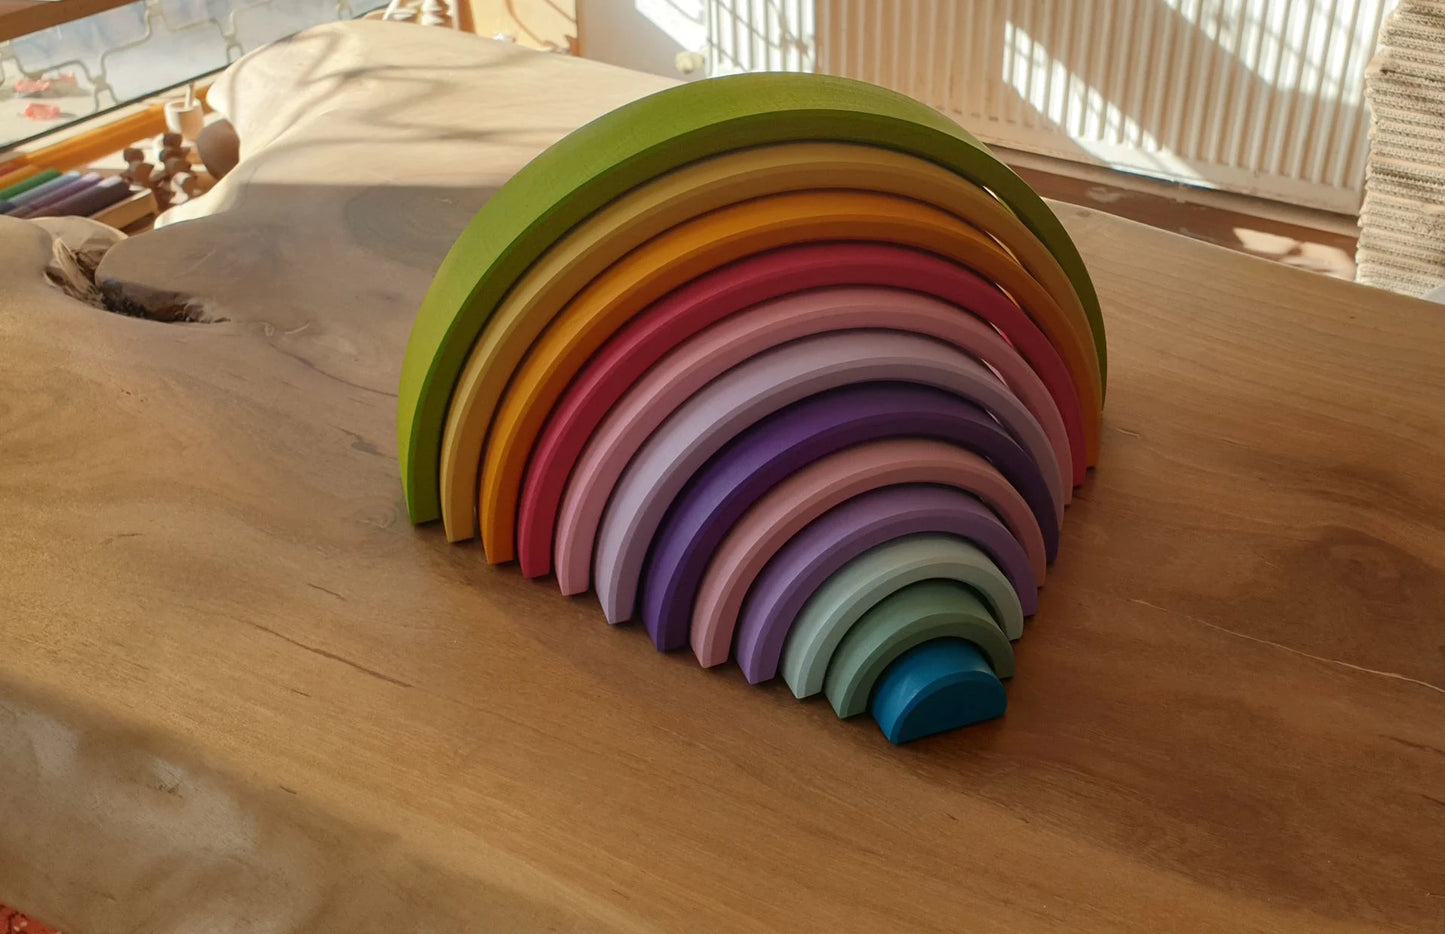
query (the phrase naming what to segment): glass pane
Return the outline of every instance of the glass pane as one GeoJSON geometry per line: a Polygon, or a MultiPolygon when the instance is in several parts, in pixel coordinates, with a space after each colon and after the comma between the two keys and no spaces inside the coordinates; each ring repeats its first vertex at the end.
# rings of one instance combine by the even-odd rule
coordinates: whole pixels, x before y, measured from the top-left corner
{"type": "Polygon", "coordinates": [[[387,0],[142,0],[0,44],[0,147],[12,145],[220,70],[246,52],[321,23],[360,15],[385,6],[387,0]]]}

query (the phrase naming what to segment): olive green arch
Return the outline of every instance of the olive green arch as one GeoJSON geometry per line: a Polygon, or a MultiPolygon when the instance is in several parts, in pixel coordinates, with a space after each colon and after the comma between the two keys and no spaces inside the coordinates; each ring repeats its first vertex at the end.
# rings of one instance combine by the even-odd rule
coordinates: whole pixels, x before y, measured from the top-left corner
{"type": "Polygon", "coordinates": [[[1032,189],[968,133],[935,110],[904,95],[862,82],[829,76],[772,73],[726,76],[677,86],[627,104],[574,131],[526,165],[483,206],[446,255],[416,318],[403,362],[398,401],[398,448],[409,513],[414,524],[440,516],[438,471],[442,428],[453,387],[472,347],[498,303],[527,268],[572,227],[611,200],[665,172],[712,155],[764,144],[809,140],[851,142],[897,150],[934,162],[992,191],[1051,252],[1070,279],[1087,314],[1102,375],[1106,375],[1105,334],[1096,294],[1079,254],[1061,223],[1032,189]]]}

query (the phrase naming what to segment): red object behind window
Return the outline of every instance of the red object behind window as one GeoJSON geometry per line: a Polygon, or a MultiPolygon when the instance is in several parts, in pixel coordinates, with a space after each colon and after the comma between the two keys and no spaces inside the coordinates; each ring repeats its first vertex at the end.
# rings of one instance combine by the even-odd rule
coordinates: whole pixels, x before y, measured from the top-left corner
{"type": "Polygon", "coordinates": [[[22,112],[26,118],[38,120],[56,120],[62,115],[59,105],[39,103],[29,103],[22,112]]]}
{"type": "Polygon", "coordinates": [[[55,929],[29,918],[5,906],[0,904],[0,934],[60,934],[55,929]]]}

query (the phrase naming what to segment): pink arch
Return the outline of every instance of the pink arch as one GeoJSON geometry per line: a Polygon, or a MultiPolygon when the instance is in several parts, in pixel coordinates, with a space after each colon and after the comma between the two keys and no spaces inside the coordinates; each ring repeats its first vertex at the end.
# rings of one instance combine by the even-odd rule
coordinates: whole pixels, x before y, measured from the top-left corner
{"type": "MultiPolygon", "coordinates": [[[[865,324],[884,319],[902,329],[870,332],[891,335],[885,346],[917,348],[938,366],[965,373],[970,391],[965,395],[993,414],[1036,462],[1050,489],[1056,520],[1061,523],[1068,482],[1068,451],[1058,452],[1031,413],[995,374],[961,351],[977,345],[954,327],[960,315],[948,306],[914,294],[872,289],[838,288],[801,293],[761,304],[711,326],[672,351],[624,395],[591,437],[570,474],[561,504],[555,550],[557,577],[565,594],[587,590],[593,535],[629,463],[665,421],[699,391],[733,367],[787,342],[830,334],[860,333],[865,324]],[[946,344],[924,335],[946,335],[956,343],[946,344]],[[897,307],[876,304],[891,298],[899,299],[897,307]],[[896,343],[907,334],[915,343],[896,343]],[[930,348],[950,351],[941,356],[930,348]]],[[[870,338],[863,337],[846,344],[859,362],[867,358],[870,338]]],[[[764,394],[775,375],[759,375],[756,383],[742,388],[750,395],[764,394]]],[[[916,382],[908,366],[899,365],[889,378],[916,382]]],[[[957,383],[941,387],[959,391],[957,383]]]]}
{"type": "MultiPolygon", "coordinates": [[[[1058,424],[1046,412],[1051,407],[1063,424],[1070,454],[1072,483],[1084,482],[1085,460],[1080,401],[1062,359],[1035,324],[985,278],[932,254],[892,245],[859,242],[808,244],[757,255],[715,271],[661,299],[623,328],[591,359],[554,410],[532,454],[524,483],[519,519],[518,546],[523,574],[536,577],[549,572],[562,493],[589,438],[630,387],[675,346],[709,325],[752,304],[817,287],[852,284],[915,291],[938,298],[987,322],[1007,339],[1045,387],[1053,406],[1045,406],[1035,390],[1015,386],[1032,413],[1046,426],[1058,424]]],[[[1012,387],[1009,374],[999,370],[1012,387]]]]}
{"type": "MultiPolygon", "coordinates": [[[[676,408],[667,400],[668,419],[643,439],[643,430],[624,423],[620,410],[606,422],[613,428],[592,438],[564,498],[557,553],[559,577],[569,577],[592,556],[595,560],[595,587],[609,621],[630,619],[647,550],[667,509],[697,470],[729,440],[762,418],[802,398],[840,386],[873,381],[901,381],[931,385],[973,401],[1012,422],[1033,420],[991,371],[952,346],[907,332],[856,330],[805,337],[768,350],[726,371],[676,408]],[[582,518],[595,513],[600,506],[603,515],[597,526],[582,518]],[[613,486],[607,482],[615,467],[622,472],[613,486]],[[587,546],[595,527],[595,545],[587,546]]],[[[1037,519],[1025,503],[1023,512],[1010,525],[1029,551],[1041,580],[1045,569],[1044,541],[1037,519]]]]}
{"type": "MultiPolygon", "coordinates": [[[[1062,522],[1064,487],[1044,431],[995,374],[949,344],[906,331],[834,330],[833,307],[866,320],[877,316],[871,302],[837,304],[836,290],[797,295],[761,305],[709,328],[667,356],[625,395],[590,439],[568,481],[560,510],[555,555],[558,580],[565,594],[580,593],[588,588],[594,547],[600,547],[597,536],[631,465],[642,459],[641,450],[694,403],[726,391],[729,404],[748,406],[759,417],[808,393],[870,378],[930,383],[974,401],[993,414],[1035,460],[1050,486],[1055,522],[1062,522]],[[886,360],[881,369],[870,368],[881,352],[886,360]],[[814,375],[804,371],[809,365],[819,369],[814,375]],[[790,380],[798,385],[791,390],[782,384],[790,380]]],[[[946,323],[957,314],[928,306],[916,320],[946,323]]],[[[614,581],[597,583],[604,601],[614,581]]],[[[610,609],[609,618],[632,609],[610,609]]],[[[616,556],[598,555],[599,566],[616,556]]]]}

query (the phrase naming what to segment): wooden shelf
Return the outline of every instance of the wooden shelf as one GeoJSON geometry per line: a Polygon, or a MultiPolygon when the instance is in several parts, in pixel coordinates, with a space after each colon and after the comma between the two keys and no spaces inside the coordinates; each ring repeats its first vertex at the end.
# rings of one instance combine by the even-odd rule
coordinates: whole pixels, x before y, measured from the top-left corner
{"type": "Polygon", "coordinates": [[[90,15],[127,5],[136,0],[0,0],[0,41],[18,38],[37,31],[77,20],[90,15]]]}

